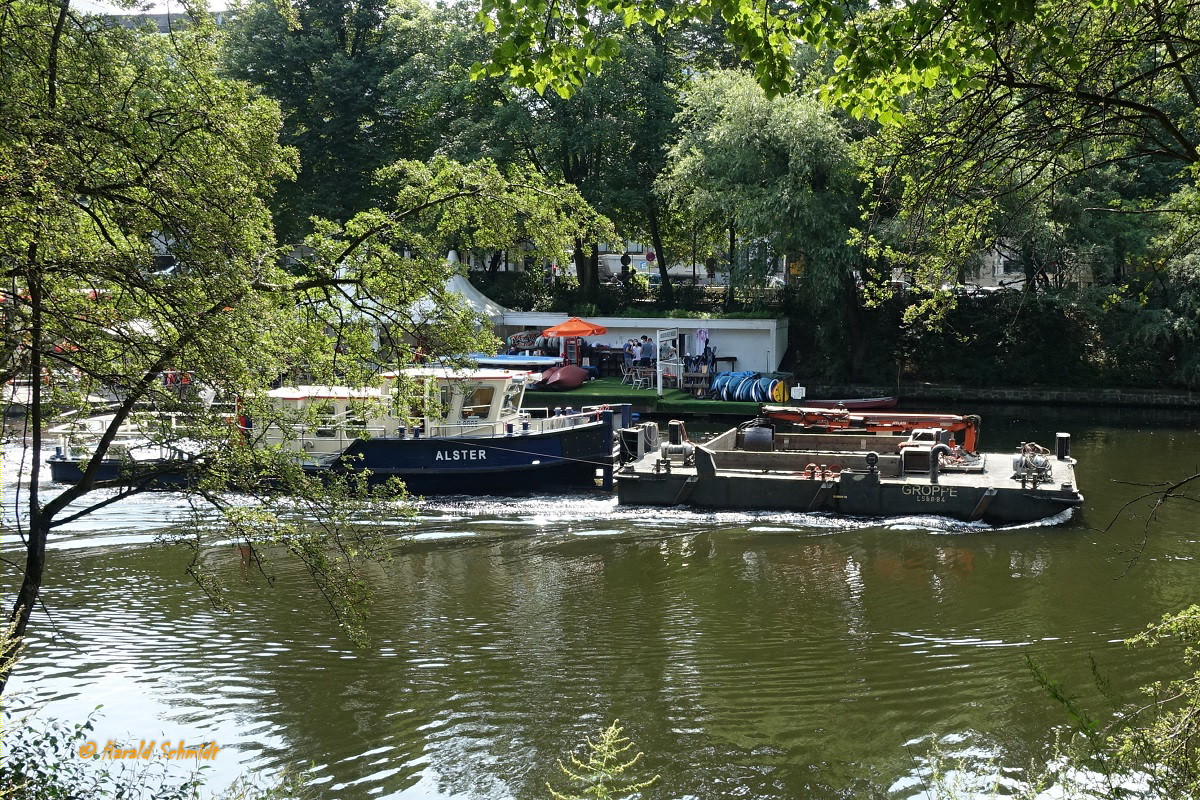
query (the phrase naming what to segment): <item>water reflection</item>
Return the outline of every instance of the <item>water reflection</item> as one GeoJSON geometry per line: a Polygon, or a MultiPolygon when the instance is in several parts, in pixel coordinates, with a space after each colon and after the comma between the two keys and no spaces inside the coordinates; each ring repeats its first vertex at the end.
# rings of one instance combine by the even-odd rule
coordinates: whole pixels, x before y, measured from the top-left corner
{"type": "MultiPolygon", "coordinates": [[[[1129,661],[1120,640],[1191,596],[1195,582],[1191,525],[1160,526],[1144,559],[1129,568],[1121,555],[1141,534],[1137,522],[1103,534],[1087,526],[1120,506],[1108,480],[1140,462],[1146,475],[1170,474],[1193,456],[1186,429],[1123,430],[1105,426],[1075,433],[1088,510],[1062,526],[1000,530],[930,518],[877,522],[805,515],[719,514],[620,508],[603,495],[509,500],[438,499],[423,503],[413,521],[395,524],[394,560],[364,575],[376,591],[371,645],[359,651],[345,642],[303,573],[286,561],[272,562],[272,589],[233,546],[211,550],[209,564],[228,581],[237,614],[216,613],[182,573],[189,554],[148,544],[187,503],[170,494],[118,506],[60,536],[45,601],[27,657],[13,685],[63,719],[82,719],[98,702],[106,705],[99,735],[216,739],[224,749],[214,768],[219,781],[245,771],[301,766],[318,782],[322,796],[346,798],[540,797],[557,774],[556,759],[615,718],[646,752],[647,770],[663,774],[653,798],[912,796],[921,758],[934,740],[953,741],[1020,766],[1042,752],[1048,728],[1063,720],[1028,674],[1027,657],[1076,687],[1090,685],[1089,655],[1126,691],[1164,667],[1152,656],[1129,661]]],[[[989,427],[989,436],[1006,435],[1004,420],[989,427]]],[[[16,490],[5,480],[6,514],[16,490]]]]}

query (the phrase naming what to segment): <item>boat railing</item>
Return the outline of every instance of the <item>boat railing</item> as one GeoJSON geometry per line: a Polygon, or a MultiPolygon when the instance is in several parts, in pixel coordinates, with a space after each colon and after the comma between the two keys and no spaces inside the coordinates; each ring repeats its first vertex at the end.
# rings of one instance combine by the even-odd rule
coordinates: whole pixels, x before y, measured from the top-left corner
{"type": "MultiPolygon", "coordinates": [[[[497,421],[468,420],[460,423],[450,423],[442,421],[432,422],[423,428],[424,435],[438,437],[477,437],[523,435],[533,434],[575,427],[594,422],[599,418],[598,409],[566,413],[560,412],[542,416],[523,412],[497,421]]],[[[542,409],[531,409],[536,412],[542,409]]]]}
{"type": "Polygon", "coordinates": [[[330,416],[315,423],[309,422],[290,425],[276,421],[269,426],[279,432],[267,437],[267,441],[275,440],[289,448],[301,450],[315,458],[342,452],[357,439],[382,437],[417,438],[429,437],[474,438],[526,435],[574,427],[594,422],[600,418],[600,407],[592,407],[566,413],[560,408],[541,416],[524,412],[509,415],[498,420],[474,419],[452,422],[437,418],[411,418],[407,420],[368,424],[349,415],[330,416]]]}
{"type": "Polygon", "coordinates": [[[577,410],[571,407],[539,408],[529,408],[525,409],[519,422],[516,426],[516,433],[540,432],[575,427],[596,422],[601,419],[602,412],[610,409],[602,406],[584,406],[577,410]]]}
{"type": "MultiPolygon", "coordinates": [[[[198,424],[196,414],[182,412],[134,411],[118,425],[112,439],[113,450],[108,457],[119,457],[130,448],[135,446],[140,450],[157,448],[161,457],[173,457],[194,448],[190,446],[197,440],[198,424]]],[[[110,413],[76,418],[47,429],[59,454],[72,458],[86,457],[91,455],[99,441],[113,425],[115,414],[110,413]]],[[[226,418],[231,421],[235,419],[231,407],[226,418]]]]}
{"type": "Polygon", "coordinates": [[[457,423],[452,423],[440,421],[430,421],[422,427],[426,436],[437,437],[483,437],[503,435],[505,431],[505,422],[490,422],[475,420],[469,420],[457,423]]]}
{"type": "MultiPolygon", "coordinates": [[[[301,451],[315,458],[329,457],[339,455],[354,442],[361,439],[388,435],[388,428],[382,424],[368,424],[360,419],[343,416],[337,419],[324,419],[316,426],[309,424],[298,424],[290,425],[273,422],[270,427],[279,430],[279,444],[286,448],[301,451]]],[[[270,441],[276,437],[270,436],[266,441],[270,441]]]]}
{"type": "Polygon", "coordinates": [[[599,412],[611,409],[606,405],[584,405],[577,408],[573,406],[539,407],[523,407],[522,414],[535,418],[547,418],[575,416],[581,416],[595,418],[599,412]]]}

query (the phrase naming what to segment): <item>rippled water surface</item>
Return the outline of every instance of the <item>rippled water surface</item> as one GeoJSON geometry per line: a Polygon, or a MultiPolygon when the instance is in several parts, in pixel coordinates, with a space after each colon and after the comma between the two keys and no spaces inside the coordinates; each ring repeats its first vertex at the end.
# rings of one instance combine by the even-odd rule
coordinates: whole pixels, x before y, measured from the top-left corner
{"type": "MultiPolygon", "coordinates": [[[[216,740],[222,748],[211,769],[218,783],[248,771],[305,770],[326,798],[544,798],[546,780],[557,780],[557,760],[598,729],[618,718],[662,780],[647,796],[711,798],[919,797],[922,762],[935,741],[951,753],[1018,766],[1044,755],[1051,728],[1065,719],[1030,676],[1028,658],[1105,710],[1091,685],[1090,658],[1131,701],[1133,688],[1171,668],[1164,653],[1130,657],[1122,641],[1154,618],[1196,600],[1198,543],[1193,508],[1167,508],[1153,526],[1127,514],[1102,531],[1142,483],[1194,473],[1200,460],[1194,417],[1002,408],[986,411],[985,443],[993,450],[1072,429],[1086,509],[1061,525],[998,529],[929,518],[859,521],[800,515],[717,514],[621,508],[604,495],[487,500],[441,497],[423,504],[413,522],[394,525],[394,559],[366,575],[376,598],[369,646],[359,649],[344,639],[307,577],[282,558],[271,563],[272,586],[231,547],[209,550],[205,560],[228,581],[235,613],[216,612],[184,572],[191,553],[154,543],[187,516],[188,504],[178,495],[163,495],[116,505],[72,525],[55,537],[44,600],[12,689],[50,715],[77,722],[102,703],[96,738],[216,740]]],[[[16,451],[9,448],[4,466],[5,556],[19,556],[12,507],[18,493],[16,451]]]]}

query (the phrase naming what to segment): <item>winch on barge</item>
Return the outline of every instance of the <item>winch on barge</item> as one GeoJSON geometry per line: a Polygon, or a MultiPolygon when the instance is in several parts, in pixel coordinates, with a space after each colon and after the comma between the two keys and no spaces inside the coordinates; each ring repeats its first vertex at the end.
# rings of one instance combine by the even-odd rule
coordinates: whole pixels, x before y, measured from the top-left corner
{"type": "Polygon", "coordinates": [[[869,517],[935,515],[994,524],[1022,523],[1044,519],[1081,505],[1084,497],[1077,491],[1069,434],[1057,434],[1055,454],[1032,442],[1022,443],[1016,453],[977,453],[979,417],[969,416],[852,412],[846,410],[763,406],[762,417],[730,430],[701,445],[689,442],[682,423],[671,422],[669,443],[657,446],[655,431],[644,431],[636,458],[617,472],[615,479],[619,503],[633,505],[690,505],[710,509],[821,512],[869,517]],[[801,424],[807,432],[779,433],[775,423],[801,424]],[[959,430],[965,435],[961,446],[953,435],[959,430]]]}

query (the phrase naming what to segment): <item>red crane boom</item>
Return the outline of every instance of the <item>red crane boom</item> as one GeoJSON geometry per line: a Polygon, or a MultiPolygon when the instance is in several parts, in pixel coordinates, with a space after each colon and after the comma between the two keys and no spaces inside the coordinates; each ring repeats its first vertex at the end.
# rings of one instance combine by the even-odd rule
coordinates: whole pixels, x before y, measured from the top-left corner
{"type": "Polygon", "coordinates": [[[903,433],[919,428],[937,428],[948,431],[964,431],[963,449],[970,453],[976,452],[979,431],[981,420],[979,416],[896,412],[891,411],[855,412],[845,409],[832,409],[763,405],[761,409],[761,415],[773,420],[790,422],[804,427],[828,430],[856,429],[871,432],[888,432],[903,433]]]}

